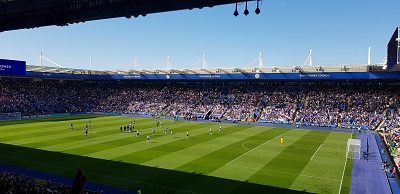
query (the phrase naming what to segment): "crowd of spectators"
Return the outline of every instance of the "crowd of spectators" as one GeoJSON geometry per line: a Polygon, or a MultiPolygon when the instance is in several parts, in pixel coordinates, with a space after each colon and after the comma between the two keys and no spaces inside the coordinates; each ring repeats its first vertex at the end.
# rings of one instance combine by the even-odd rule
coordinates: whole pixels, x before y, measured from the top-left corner
{"type": "MultiPolygon", "coordinates": [[[[25,176],[20,174],[16,174],[5,172],[0,171],[0,193],[5,194],[71,194],[71,187],[60,183],[54,183],[25,176]]],[[[85,194],[99,194],[103,192],[84,191],[85,194]]]]}
{"type": "Polygon", "coordinates": [[[302,105],[303,92],[302,88],[296,88],[290,87],[282,88],[284,87],[279,87],[271,93],[263,94],[262,97],[262,101],[265,106],[261,114],[260,119],[264,121],[273,123],[292,124],[294,119],[295,114],[298,107],[302,105]]]}
{"type": "Polygon", "coordinates": [[[210,107],[207,108],[205,104],[204,105],[204,100],[207,96],[207,90],[202,88],[181,88],[181,90],[175,94],[176,96],[175,100],[166,108],[167,115],[172,116],[179,115],[184,118],[188,120],[195,120],[198,118],[203,118],[207,112],[208,112],[210,107]]]}
{"type": "Polygon", "coordinates": [[[252,122],[256,121],[258,114],[260,114],[260,110],[262,106],[262,101],[261,97],[263,93],[266,93],[266,91],[256,90],[253,88],[235,88],[230,91],[230,97],[229,95],[230,102],[228,107],[224,115],[223,114],[223,119],[235,122],[238,121],[248,122],[252,122]]]}
{"type": "Polygon", "coordinates": [[[386,145],[392,155],[396,155],[399,153],[400,143],[400,111],[397,109],[389,109],[386,114],[385,120],[383,124],[380,128],[379,130],[382,134],[387,145],[386,145]]]}
{"type": "MultiPolygon", "coordinates": [[[[195,120],[204,119],[216,121],[226,120],[232,122],[263,122],[287,124],[305,126],[316,126],[342,128],[348,128],[381,129],[383,133],[389,148],[393,154],[398,153],[400,146],[400,92],[394,88],[366,87],[271,87],[229,86],[189,86],[184,84],[158,83],[112,82],[104,83],[51,80],[44,81],[0,81],[0,113],[20,112],[24,115],[35,115],[70,112],[101,112],[146,115],[163,115],[183,118],[189,120],[195,120]]],[[[4,172],[0,172],[0,193],[70,193],[70,188],[64,185],[48,182],[44,184],[36,179],[4,172]]]]}
{"type": "Polygon", "coordinates": [[[96,84],[68,83],[60,81],[33,82],[31,81],[2,81],[0,84],[0,113],[21,112],[22,115],[33,115],[54,113],[73,112],[80,112],[89,111],[98,105],[98,101],[102,96],[103,92],[101,91],[106,87],[96,84]]]}
{"type": "Polygon", "coordinates": [[[384,125],[383,126],[382,128],[386,129],[399,130],[400,130],[400,112],[399,110],[391,109],[389,110],[388,110],[384,125]]]}
{"type": "Polygon", "coordinates": [[[385,110],[400,107],[399,93],[396,89],[373,87],[369,88],[363,87],[296,87],[292,86],[286,87],[217,86],[209,85],[192,86],[178,83],[170,84],[157,83],[115,82],[102,83],[90,82],[80,82],[53,80],[44,81],[0,81],[0,113],[19,112],[23,115],[34,115],[71,112],[102,112],[147,115],[155,115],[178,116],[188,120],[209,119],[217,121],[221,120],[251,122],[265,122],[317,126],[322,126],[346,128],[356,128],[360,127],[373,129],[378,127],[385,119],[388,127],[394,127],[397,111],[390,113],[385,117],[385,110]]]}
{"type": "Polygon", "coordinates": [[[174,87],[153,86],[151,87],[138,85],[134,85],[120,84],[121,85],[113,86],[107,93],[106,98],[100,99],[99,105],[93,108],[94,111],[103,112],[120,113],[131,114],[150,115],[154,115],[163,110],[171,101],[173,96],[172,93],[176,92],[174,87]]]}
{"type": "Polygon", "coordinates": [[[376,88],[356,88],[352,89],[338,88],[319,88],[318,90],[314,89],[311,90],[306,98],[306,103],[303,108],[299,109],[296,114],[295,123],[299,123],[303,125],[323,126],[327,126],[343,128],[366,128],[375,129],[383,120],[383,113],[389,104],[389,100],[393,95],[390,93],[386,93],[385,90],[380,90],[376,88]]]}
{"type": "Polygon", "coordinates": [[[320,88],[318,89],[310,90],[306,98],[305,103],[296,113],[295,120],[294,118],[295,123],[299,123],[301,125],[323,126],[328,125],[334,125],[337,121],[337,116],[340,110],[340,109],[344,109],[347,105],[346,94],[339,90],[335,89],[320,88]]]}

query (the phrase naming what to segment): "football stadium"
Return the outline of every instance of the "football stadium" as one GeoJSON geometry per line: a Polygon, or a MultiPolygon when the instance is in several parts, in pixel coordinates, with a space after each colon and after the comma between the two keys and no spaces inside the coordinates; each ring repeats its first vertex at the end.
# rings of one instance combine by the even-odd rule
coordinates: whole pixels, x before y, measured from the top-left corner
{"type": "MultiPolygon", "coordinates": [[[[28,65],[22,60],[0,59],[0,193],[133,193],[194,193],[358,193],[400,193],[398,171],[400,160],[398,148],[400,132],[400,81],[399,28],[395,28],[392,38],[388,36],[387,60],[385,64],[330,65],[313,66],[311,52],[303,66],[263,66],[261,55],[246,68],[208,68],[204,58],[202,68],[99,70],[43,66],[42,61],[48,59],[41,55],[37,65],[28,65]]],[[[23,23],[20,17],[16,17],[17,25],[5,21],[2,31],[51,25],[53,21],[46,23],[26,19],[27,23],[23,23]]],[[[167,9],[146,10],[152,13],[184,9],[179,3],[167,9]]],[[[113,17],[100,10],[94,13],[101,14],[98,19],[113,17]]],[[[219,0],[215,5],[239,2],[219,0]]],[[[193,1],[193,8],[201,6],[201,1],[193,1]]]]}

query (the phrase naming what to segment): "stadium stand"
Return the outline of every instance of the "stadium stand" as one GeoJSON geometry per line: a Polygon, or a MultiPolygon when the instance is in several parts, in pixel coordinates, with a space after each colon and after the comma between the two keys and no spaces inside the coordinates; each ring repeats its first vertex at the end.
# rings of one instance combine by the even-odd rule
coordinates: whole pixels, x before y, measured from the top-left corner
{"type": "MultiPolygon", "coordinates": [[[[372,130],[379,129],[382,133],[390,154],[396,158],[399,154],[400,140],[400,130],[399,91],[388,82],[382,85],[360,85],[356,82],[349,86],[335,83],[332,87],[331,82],[321,83],[314,82],[310,85],[304,84],[291,85],[287,81],[269,85],[245,85],[238,83],[226,84],[182,82],[148,82],[144,83],[124,81],[43,80],[37,81],[26,79],[8,79],[0,81],[0,113],[19,112],[25,117],[47,114],[73,112],[100,112],[154,116],[158,115],[176,117],[189,120],[259,123],[264,123],[331,128],[345,130],[357,129],[372,130]]],[[[3,173],[3,181],[13,179],[30,180],[19,175],[3,173]]],[[[8,182],[2,182],[4,190],[10,189],[8,182]]],[[[56,185],[51,188],[68,189],[56,185]]]]}
{"type": "MultiPolygon", "coordinates": [[[[400,190],[398,182],[399,180],[399,176],[398,171],[399,167],[397,166],[393,160],[394,155],[392,152],[392,148],[388,141],[386,140],[385,136],[381,134],[377,135],[379,134],[375,135],[378,147],[379,147],[382,164],[382,170],[384,170],[387,178],[388,183],[390,187],[391,193],[400,193],[400,190]]],[[[397,158],[397,162],[399,160],[398,156],[397,158]]]]}
{"type": "MultiPolygon", "coordinates": [[[[70,186],[64,185],[61,183],[55,183],[34,178],[26,176],[22,174],[16,174],[4,171],[0,171],[0,193],[9,194],[14,194],[12,193],[19,194],[46,194],[59,193],[68,194],[72,193],[72,189],[70,186]]],[[[91,194],[99,194],[103,192],[95,192],[85,190],[84,193],[91,194]]]]}
{"type": "Polygon", "coordinates": [[[212,86],[193,86],[186,84],[165,84],[161,83],[139,84],[132,84],[128,82],[110,82],[106,83],[63,81],[49,80],[36,82],[22,80],[24,81],[4,81],[0,83],[1,90],[0,107],[0,112],[4,113],[11,112],[20,112],[23,116],[70,112],[101,112],[146,115],[179,116],[188,120],[206,120],[219,121],[224,120],[232,122],[253,122],[281,124],[294,124],[304,126],[310,126],[329,127],[345,129],[375,129],[381,124],[388,128],[394,128],[399,126],[398,100],[399,92],[389,87],[384,88],[372,87],[333,87],[329,86],[307,87],[284,87],[280,86],[274,87],[231,86],[229,87],[216,85],[212,86]]]}

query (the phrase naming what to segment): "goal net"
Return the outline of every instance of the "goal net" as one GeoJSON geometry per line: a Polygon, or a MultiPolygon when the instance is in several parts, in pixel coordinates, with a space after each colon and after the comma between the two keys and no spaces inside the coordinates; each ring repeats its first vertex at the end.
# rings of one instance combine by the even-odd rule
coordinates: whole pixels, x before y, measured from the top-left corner
{"type": "Polygon", "coordinates": [[[15,112],[11,113],[0,113],[0,121],[9,120],[19,120],[23,117],[21,117],[21,112],[15,112]]]}
{"type": "Polygon", "coordinates": [[[361,140],[359,139],[350,139],[349,137],[347,144],[347,148],[346,152],[347,158],[354,159],[360,159],[361,153],[361,140]]]}

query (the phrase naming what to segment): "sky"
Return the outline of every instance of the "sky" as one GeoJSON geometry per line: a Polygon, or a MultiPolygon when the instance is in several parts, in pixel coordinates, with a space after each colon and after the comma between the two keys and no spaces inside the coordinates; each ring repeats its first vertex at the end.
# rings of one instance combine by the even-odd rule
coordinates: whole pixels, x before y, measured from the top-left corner
{"type": "MultiPolygon", "coordinates": [[[[245,5],[238,5],[239,17],[232,16],[236,5],[230,4],[208,8],[149,14],[145,17],[119,18],[100,20],[70,25],[65,27],[51,26],[32,29],[17,30],[0,33],[0,58],[26,61],[28,65],[38,65],[40,53],[47,58],[66,68],[90,69],[90,57],[92,57],[92,69],[101,70],[133,69],[136,56],[140,69],[167,69],[166,57],[170,57],[172,69],[201,68],[203,63],[196,63],[205,53],[208,68],[247,67],[262,53],[263,65],[272,67],[287,66],[303,66],[311,48],[313,53],[313,65],[360,64],[368,64],[368,47],[371,47],[371,64],[382,63],[386,55],[387,44],[396,27],[400,25],[400,0],[262,0],[261,11],[259,15],[255,15],[256,2],[248,2],[250,14],[246,17],[243,13],[245,5]]],[[[44,60],[42,65],[56,67],[51,63],[44,60]]],[[[258,66],[257,61],[251,67],[258,66]]]]}

